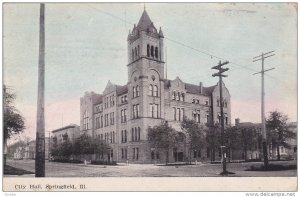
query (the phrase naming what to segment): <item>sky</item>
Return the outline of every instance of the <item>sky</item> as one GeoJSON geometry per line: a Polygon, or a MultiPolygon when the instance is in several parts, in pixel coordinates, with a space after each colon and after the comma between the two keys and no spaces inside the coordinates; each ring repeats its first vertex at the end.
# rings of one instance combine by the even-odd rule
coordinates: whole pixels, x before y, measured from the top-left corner
{"type": "MultiPolygon", "coordinates": [[[[227,76],[224,81],[231,94],[231,102],[232,124],[235,118],[240,118],[241,122],[261,122],[261,76],[252,74],[261,70],[261,62],[252,62],[253,58],[264,52],[275,51],[275,56],[265,59],[265,68],[276,68],[266,73],[265,80],[265,91],[266,117],[270,111],[277,110],[287,114],[290,121],[297,121],[297,9],[294,4],[282,3],[145,3],[146,10],[157,29],[161,27],[165,37],[164,42],[167,57],[168,79],[173,79],[177,76],[186,83],[198,84],[202,81],[204,86],[215,85],[219,80],[211,76],[215,71],[210,68],[217,65],[220,59],[224,61],[229,60],[227,76]]],[[[50,131],[72,123],[79,124],[80,99],[87,90],[102,93],[109,79],[114,84],[123,85],[127,83],[127,37],[129,30],[133,28],[133,24],[137,24],[144,8],[144,3],[45,3],[46,54],[45,59],[45,113],[46,131],[50,131]]],[[[25,118],[26,128],[25,135],[35,139],[36,119],[39,25],[39,4],[33,3],[4,3],[3,10],[3,83],[9,87],[16,95],[15,105],[25,118]]]]}

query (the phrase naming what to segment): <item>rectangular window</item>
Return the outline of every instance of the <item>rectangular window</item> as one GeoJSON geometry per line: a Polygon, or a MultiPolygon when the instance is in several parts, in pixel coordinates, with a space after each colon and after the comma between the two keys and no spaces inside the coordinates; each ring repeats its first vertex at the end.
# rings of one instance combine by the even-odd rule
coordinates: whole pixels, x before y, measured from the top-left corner
{"type": "Polygon", "coordinates": [[[123,119],[125,123],[127,121],[126,118],[126,109],[123,110],[123,117],[124,115],[123,119]]]}
{"type": "Polygon", "coordinates": [[[100,127],[103,128],[103,116],[101,116],[100,119],[100,127]]]}
{"type": "Polygon", "coordinates": [[[134,128],[132,128],[131,133],[131,140],[133,143],[134,139],[134,128]]]}
{"type": "Polygon", "coordinates": [[[139,158],[139,148],[136,148],[136,160],[140,159],[139,158]]]}
{"type": "Polygon", "coordinates": [[[226,115],[225,120],[225,124],[228,125],[228,117],[226,115]]]}
{"type": "Polygon", "coordinates": [[[112,125],[114,125],[114,112],[112,112],[112,125]]]}
{"type": "Polygon", "coordinates": [[[135,149],[135,148],[133,148],[133,160],[135,160],[135,154],[136,156],[135,149]]]}
{"type": "Polygon", "coordinates": [[[177,120],[181,121],[180,120],[180,108],[177,108],[177,120]]]}
{"type": "Polygon", "coordinates": [[[176,120],[176,108],[173,108],[174,118],[175,122],[176,120]]]}
{"type": "Polygon", "coordinates": [[[153,112],[154,116],[152,117],[157,118],[158,118],[158,104],[154,104],[153,107],[154,107],[153,112]]]}
{"type": "Polygon", "coordinates": [[[182,107],[181,112],[181,118],[182,116],[181,120],[184,120],[184,109],[182,107]]]}
{"type": "Polygon", "coordinates": [[[124,142],[127,142],[127,130],[125,130],[124,133],[124,142]]]}

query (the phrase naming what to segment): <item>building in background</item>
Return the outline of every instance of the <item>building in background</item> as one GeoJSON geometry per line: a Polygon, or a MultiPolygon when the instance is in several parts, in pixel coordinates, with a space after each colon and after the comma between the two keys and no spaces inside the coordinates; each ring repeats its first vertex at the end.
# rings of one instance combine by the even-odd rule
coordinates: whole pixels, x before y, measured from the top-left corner
{"type": "Polygon", "coordinates": [[[74,124],[70,124],[70,125],[56,129],[52,131],[51,132],[51,143],[56,144],[60,144],[68,140],[68,141],[72,143],[79,137],[80,133],[80,128],[78,125],[74,124]]]}
{"type": "MultiPolygon", "coordinates": [[[[114,161],[121,162],[148,163],[161,162],[165,161],[165,152],[157,152],[152,148],[147,140],[147,129],[166,121],[177,131],[181,131],[180,124],[184,117],[189,119],[193,119],[200,124],[204,125],[208,122],[219,122],[221,117],[220,111],[219,84],[207,87],[201,82],[197,85],[183,82],[178,76],[173,80],[165,78],[164,41],[164,36],[161,28],[158,30],[150,19],[145,9],[138,23],[134,26],[127,39],[128,47],[128,61],[127,65],[128,71],[128,80],[126,85],[118,85],[108,82],[104,91],[100,94],[92,92],[86,92],[84,96],[80,99],[80,129],[82,133],[87,133],[93,137],[106,142],[113,148],[110,156],[114,161]]],[[[224,116],[225,124],[230,126],[231,118],[231,102],[230,93],[223,83],[222,85],[223,91],[224,116]]],[[[177,155],[177,157],[170,156],[170,161],[184,161],[188,156],[187,150],[185,146],[181,146],[169,155],[177,155]]],[[[210,159],[205,157],[204,149],[200,151],[204,151],[193,159],[210,159]]]]}

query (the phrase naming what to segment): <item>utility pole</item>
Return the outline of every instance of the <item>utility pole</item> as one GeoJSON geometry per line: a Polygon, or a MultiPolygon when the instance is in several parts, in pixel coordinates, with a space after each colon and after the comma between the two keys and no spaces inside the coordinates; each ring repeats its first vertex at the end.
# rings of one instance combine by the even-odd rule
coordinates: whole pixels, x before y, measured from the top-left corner
{"type": "Polygon", "coordinates": [[[271,52],[263,53],[260,55],[253,58],[253,62],[255,62],[261,60],[262,64],[262,68],[261,71],[253,74],[254,75],[261,73],[261,112],[262,130],[262,145],[263,149],[264,165],[265,169],[267,168],[268,164],[268,160],[267,141],[266,129],[265,118],[265,107],[264,98],[265,94],[264,87],[264,73],[271,70],[276,69],[274,68],[273,68],[265,70],[264,67],[264,59],[268,58],[275,55],[276,54],[271,54],[275,51],[269,51],[271,52]]]}
{"type": "Polygon", "coordinates": [[[35,170],[35,177],[45,177],[45,129],[44,106],[44,99],[45,77],[45,21],[44,23],[45,16],[44,11],[45,7],[43,3],[41,3],[40,6],[40,23],[39,46],[39,56],[38,79],[38,89],[37,112],[37,116],[36,139],[36,147],[35,170]]]}
{"type": "Polygon", "coordinates": [[[220,99],[220,103],[221,119],[221,149],[222,157],[223,171],[219,174],[223,175],[227,175],[229,173],[226,169],[226,148],[224,144],[224,119],[223,106],[222,83],[223,85],[222,77],[227,77],[227,75],[221,74],[230,69],[228,68],[223,68],[221,67],[229,63],[228,61],[221,63],[221,61],[218,62],[220,63],[216,66],[212,67],[212,69],[215,69],[219,71],[211,76],[215,77],[218,76],[219,78],[220,99]]]}

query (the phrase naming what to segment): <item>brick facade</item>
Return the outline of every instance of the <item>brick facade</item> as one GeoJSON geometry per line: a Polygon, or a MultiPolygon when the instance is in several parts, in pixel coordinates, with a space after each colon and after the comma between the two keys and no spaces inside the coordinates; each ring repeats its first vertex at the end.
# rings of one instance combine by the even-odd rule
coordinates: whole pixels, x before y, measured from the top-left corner
{"type": "MultiPolygon", "coordinates": [[[[122,86],[113,84],[109,81],[105,89],[102,94],[97,94],[93,92],[85,94],[80,100],[80,128],[81,132],[86,132],[96,138],[102,139],[109,143],[113,150],[113,160],[120,162],[148,163],[165,162],[165,154],[153,149],[147,141],[147,128],[152,127],[159,124],[163,121],[167,121],[175,129],[180,131],[180,123],[184,116],[189,119],[194,119],[200,124],[204,124],[210,121],[218,122],[220,114],[219,103],[220,105],[218,84],[210,87],[204,87],[202,82],[196,85],[183,82],[179,77],[173,80],[166,79],[164,72],[164,36],[162,30],[157,30],[150,19],[146,11],[144,11],[137,26],[135,24],[133,29],[129,34],[127,39],[128,45],[128,80],[127,84],[122,86]]],[[[231,112],[230,95],[228,89],[222,84],[223,90],[225,122],[229,125],[231,122],[231,112]]],[[[179,161],[184,160],[187,156],[187,149],[185,145],[181,145],[175,150],[170,150],[170,161],[179,161]]],[[[207,160],[205,150],[204,149],[201,153],[195,155],[207,160]]]]}

